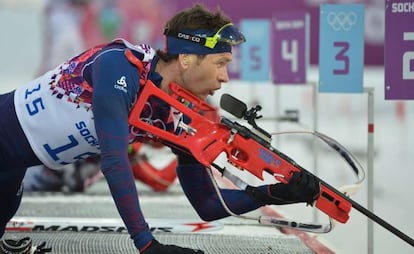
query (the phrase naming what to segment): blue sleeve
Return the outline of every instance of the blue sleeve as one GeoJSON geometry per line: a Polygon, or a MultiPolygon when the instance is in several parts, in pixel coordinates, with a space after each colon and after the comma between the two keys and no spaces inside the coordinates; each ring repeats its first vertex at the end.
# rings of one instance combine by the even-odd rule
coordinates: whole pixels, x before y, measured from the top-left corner
{"type": "MultiPolygon", "coordinates": [[[[206,168],[201,164],[194,164],[178,165],[177,170],[177,175],[180,181],[181,186],[188,199],[201,218],[206,221],[210,221],[224,218],[230,216],[230,215],[225,209],[222,204],[211,179],[206,168]]],[[[256,209],[264,205],[264,204],[252,198],[246,191],[235,189],[220,189],[220,192],[227,205],[231,211],[237,214],[242,214],[256,209]]]]}
{"type": "Polygon", "coordinates": [[[94,120],[101,151],[101,169],[108,183],[112,195],[120,215],[124,222],[133,240],[136,247],[140,249],[153,238],[148,226],[144,218],[140,207],[134,178],[128,156],[127,148],[129,141],[128,116],[130,107],[136,96],[139,86],[139,74],[137,68],[130,63],[124,55],[124,51],[120,49],[112,49],[106,51],[95,59],[90,68],[90,78],[93,89],[93,104],[94,120]]]}

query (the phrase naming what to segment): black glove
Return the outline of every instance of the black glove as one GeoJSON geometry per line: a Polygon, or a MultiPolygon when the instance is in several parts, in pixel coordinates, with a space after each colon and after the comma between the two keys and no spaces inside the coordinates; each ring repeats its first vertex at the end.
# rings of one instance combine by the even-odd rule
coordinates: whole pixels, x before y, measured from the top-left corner
{"type": "Polygon", "coordinates": [[[308,204],[312,205],[315,200],[318,196],[320,192],[319,182],[316,177],[308,173],[302,171],[300,172],[294,172],[290,180],[287,184],[278,183],[278,184],[257,187],[249,186],[246,188],[246,192],[251,196],[256,199],[265,204],[269,204],[280,205],[297,203],[304,202],[308,204]]]}
{"type": "Polygon", "coordinates": [[[165,245],[160,243],[156,240],[152,240],[152,242],[149,247],[142,251],[142,254],[204,254],[204,252],[200,250],[196,250],[188,248],[185,248],[174,245],[165,245]]]}
{"type": "Polygon", "coordinates": [[[269,189],[271,198],[272,197],[284,200],[284,201],[294,203],[305,202],[308,204],[312,205],[313,203],[319,195],[320,191],[320,182],[315,176],[304,171],[294,172],[289,182],[286,184],[279,183],[274,185],[271,185],[269,189]]]}
{"type": "Polygon", "coordinates": [[[32,249],[32,240],[28,237],[26,237],[18,240],[10,239],[4,239],[0,241],[0,254],[7,253],[14,254],[12,253],[27,254],[33,253],[36,254],[41,254],[49,252],[51,252],[52,248],[46,248],[45,245],[46,243],[44,242],[38,246],[33,246],[33,251],[32,249]]]}

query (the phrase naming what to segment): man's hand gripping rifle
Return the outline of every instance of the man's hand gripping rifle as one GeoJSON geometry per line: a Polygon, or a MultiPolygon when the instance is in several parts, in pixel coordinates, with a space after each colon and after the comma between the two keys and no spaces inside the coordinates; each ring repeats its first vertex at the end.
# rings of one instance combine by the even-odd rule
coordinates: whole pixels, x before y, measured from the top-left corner
{"type": "MultiPolygon", "coordinates": [[[[303,172],[311,174],[286,155],[271,146],[271,135],[256,125],[255,120],[260,117],[256,113],[261,109],[259,105],[247,111],[245,104],[227,95],[222,98],[221,107],[239,118],[243,117],[254,128],[251,130],[238,123],[221,116],[220,123],[209,120],[203,114],[216,109],[174,83],[170,84],[171,95],[164,92],[148,81],[143,88],[138,101],[131,113],[129,119],[131,125],[150,133],[162,141],[190,153],[195,159],[208,168],[215,167],[223,173],[224,169],[219,167],[214,164],[215,159],[224,152],[229,163],[242,170],[246,170],[261,180],[264,180],[263,175],[264,171],[272,175],[283,184],[288,184],[295,172],[303,172]],[[166,131],[141,119],[141,114],[148,100],[155,98],[165,102],[188,118],[188,123],[181,122],[177,124],[183,131],[178,134],[166,131]]],[[[413,246],[413,240],[409,237],[322,180],[316,177],[320,184],[320,193],[316,198],[314,204],[318,209],[337,221],[344,223],[348,220],[351,207],[355,208],[413,246]]],[[[328,232],[331,228],[322,229],[316,225],[306,224],[294,225],[297,223],[283,223],[283,221],[270,219],[266,222],[279,226],[291,227],[306,231],[319,232],[328,232]]]]}

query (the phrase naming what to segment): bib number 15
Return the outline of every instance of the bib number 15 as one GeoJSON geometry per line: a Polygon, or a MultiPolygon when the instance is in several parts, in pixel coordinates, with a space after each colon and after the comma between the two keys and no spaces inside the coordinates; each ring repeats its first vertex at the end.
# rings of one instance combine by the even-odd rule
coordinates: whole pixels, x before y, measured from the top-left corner
{"type": "MultiPolygon", "coordinates": [[[[32,116],[40,112],[40,110],[44,110],[45,108],[41,97],[38,97],[30,102],[25,104],[27,112],[32,116]]],[[[25,99],[27,99],[32,96],[36,96],[36,94],[39,90],[40,92],[41,84],[38,84],[37,87],[33,88],[32,90],[26,89],[25,94],[25,99]]]]}

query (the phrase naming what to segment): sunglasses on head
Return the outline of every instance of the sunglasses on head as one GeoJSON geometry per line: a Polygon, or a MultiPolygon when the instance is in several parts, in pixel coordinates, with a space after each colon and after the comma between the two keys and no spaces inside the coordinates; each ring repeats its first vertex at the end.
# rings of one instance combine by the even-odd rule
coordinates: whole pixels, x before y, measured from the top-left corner
{"type": "Polygon", "coordinates": [[[223,26],[212,36],[208,36],[204,37],[183,32],[178,32],[170,31],[167,27],[164,32],[164,35],[169,36],[199,44],[200,44],[208,48],[213,49],[219,42],[228,44],[232,46],[238,45],[246,41],[244,36],[237,27],[235,27],[232,23],[228,23],[223,26]]]}

